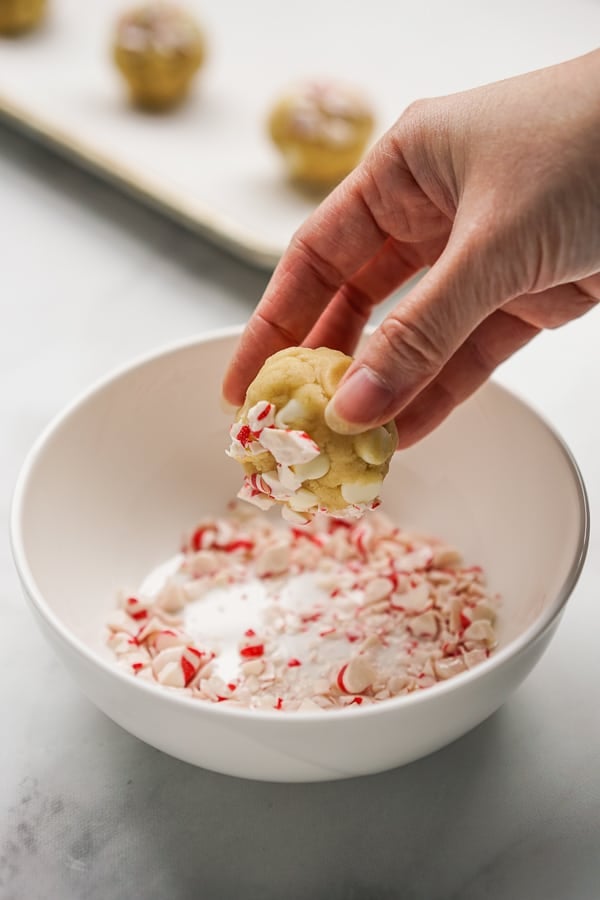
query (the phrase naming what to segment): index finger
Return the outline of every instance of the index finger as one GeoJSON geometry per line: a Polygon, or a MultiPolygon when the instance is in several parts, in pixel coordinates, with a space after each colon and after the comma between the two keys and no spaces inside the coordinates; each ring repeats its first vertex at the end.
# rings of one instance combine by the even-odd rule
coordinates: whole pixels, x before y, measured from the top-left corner
{"type": "Polygon", "coordinates": [[[377,251],[386,238],[363,197],[362,180],[365,176],[359,168],[333,191],[297,231],[277,267],[241,338],[224,379],[223,392],[226,400],[237,405],[242,402],[247,387],[267,357],[280,349],[301,344],[339,287],[377,251]]]}

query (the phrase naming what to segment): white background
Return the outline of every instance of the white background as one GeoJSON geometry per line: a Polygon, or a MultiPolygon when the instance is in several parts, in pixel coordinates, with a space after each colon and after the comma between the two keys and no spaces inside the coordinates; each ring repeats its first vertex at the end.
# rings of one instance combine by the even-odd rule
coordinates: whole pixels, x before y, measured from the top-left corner
{"type": "MultiPolygon", "coordinates": [[[[147,747],[111,723],[84,698],[39,635],[21,597],[6,538],[0,539],[0,712],[0,897],[4,900],[155,900],[187,898],[375,900],[597,900],[600,875],[600,611],[598,600],[600,545],[593,529],[588,562],[549,652],[515,696],[490,720],[452,746],[404,769],[355,781],[313,785],[273,785],[245,782],[197,770],[147,747]]],[[[0,508],[6,521],[12,487],[24,455],[43,426],[75,394],[112,367],[172,339],[246,319],[266,279],[9,132],[0,129],[0,508]]],[[[502,369],[499,378],[535,404],[563,434],[582,468],[594,516],[600,505],[598,392],[600,388],[600,313],[595,312],[555,333],[543,335],[502,369]]],[[[539,4],[521,4],[524,28],[511,36],[519,46],[526,39],[535,50],[538,32],[547,26],[539,4]]],[[[555,46],[568,48],[573,25],[566,22],[555,46]]],[[[598,11],[599,3],[576,4],[598,11]]],[[[547,17],[562,4],[548,4],[547,17]]]]}

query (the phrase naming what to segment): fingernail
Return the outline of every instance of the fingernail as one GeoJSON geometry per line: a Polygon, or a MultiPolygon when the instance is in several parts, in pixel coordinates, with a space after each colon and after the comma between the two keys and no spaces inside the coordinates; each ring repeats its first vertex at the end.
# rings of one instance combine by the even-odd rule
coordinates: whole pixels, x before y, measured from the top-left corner
{"type": "Polygon", "coordinates": [[[370,368],[362,366],[350,375],[343,383],[330,401],[325,411],[325,421],[332,430],[342,434],[356,434],[367,429],[379,419],[391,406],[393,398],[392,392],[370,368]]]}

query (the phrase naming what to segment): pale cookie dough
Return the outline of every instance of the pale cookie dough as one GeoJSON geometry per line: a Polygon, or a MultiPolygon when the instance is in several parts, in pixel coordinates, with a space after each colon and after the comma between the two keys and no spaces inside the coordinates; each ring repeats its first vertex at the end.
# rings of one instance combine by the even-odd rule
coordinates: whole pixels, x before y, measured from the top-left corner
{"type": "Polygon", "coordinates": [[[247,391],[246,399],[230,431],[231,444],[227,454],[243,465],[246,475],[238,496],[264,510],[280,503],[284,519],[299,524],[307,523],[317,511],[339,518],[359,518],[366,510],[378,507],[380,489],[397,444],[397,432],[393,421],[358,435],[341,435],[332,431],[325,422],[324,411],[339,382],[352,360],[343,353],[326,348],[312,349],[293,347],[279,352],[268,358],[247,391]]]}
{"type": "Polygon", "coordinates": [[[368,102],[353,88],[341,83],[312,81],[295,86],[281,97],[271,112],[268,125],[271,138],[282,154],[292,178],[312,184],[328,186],[344,178],[360,161],[373,129],[374,119],[368,102]]]}
{"type": "Polygon", "coordinates": [[[113,53],[115,62],[128,84],[131,100],[135,105],[152,110],[165,110],[178,104],[187,94],[196,72],[203,62],[206,54],[204,35],[193,17],[177,5],[165,0],[151,0],[123,14],[118,23],[114,39],[113,53]]]}

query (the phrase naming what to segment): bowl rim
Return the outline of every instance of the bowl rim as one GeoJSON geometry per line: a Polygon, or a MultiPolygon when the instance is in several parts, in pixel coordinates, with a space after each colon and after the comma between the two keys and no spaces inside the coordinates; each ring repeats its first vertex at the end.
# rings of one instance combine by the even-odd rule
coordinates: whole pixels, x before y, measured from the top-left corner
{"type": "MultiPolygon", "coordinates": [[[[202,714],[282,723],[331,722],[332,717],[320,711],[280,710],[274,711],[200,702],[195,698],[162,689],[158,686],[146,681],[135,679],[111,660],[102,658],[69,630],[46,602],[29,566],[22,527],[23,507],[30,478],[49,441],[62,425],[85,404],[111,384],[154,361],[211,342],[240,337],[244,325],[235,325],[210,330],[163,345],[139,355],[116,367],[77,393],[74,399],[53,417],[37,437],[23,461],[13,492],[9,519],[10,542],[14,562],[26,596],[34,609],[47,624],[74,652],[133,690],[147,691],[159,702],[171,702],[202,714]]],[[[390,713],[439,699],[498,669],[512,658],[520,655],[545,635],[560,617],[579,579],[588,551],[590,528],[589,500],[582,474],[570,449],[560,434],[534,406],[492,378],[485,384],[508,396],[540,422],[561,453],[573,479],[579,510],[579,530],[575,554],[568,572],[554,600],[529,626],[506,645],[475,667],[422,691],[387,699],[384,703],[336,709],[333,719],[362,718],[390,713]]]]}

